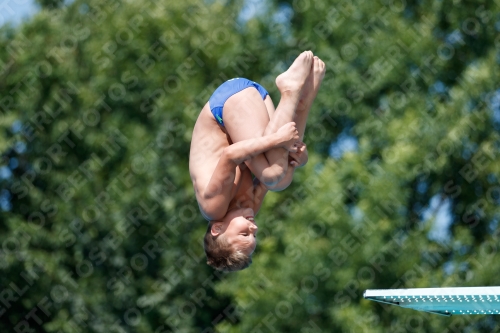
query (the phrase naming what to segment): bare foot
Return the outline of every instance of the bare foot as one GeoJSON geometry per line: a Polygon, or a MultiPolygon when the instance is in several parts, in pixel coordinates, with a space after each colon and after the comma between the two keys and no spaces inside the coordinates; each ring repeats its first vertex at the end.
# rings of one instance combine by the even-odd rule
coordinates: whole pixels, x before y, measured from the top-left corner
{"type": "Polygon", "coordinates": [[[281,94],[288,93],[296,94],[300,92],[310,72],[313,61],[313,53],[310,51],[304,51],[298,56],[288,70],[281,74],[276,78],[276,84],[281,94]]]}
{"type": "Polygon", "coordinates": [[[296,144],[297,148],[297,152],[291,152],[290,151],[288,161],[289,159],[289,164],[293,166],[294,167],[301,167],[307,163],[308,159],[308,155],[306,147],[306,144],[299,140],[296,144]]]}
{"type": "Polygon", "coordinates": [[[303,87],[301,92],[301,96],[296,110],[303,109],[309,109],[317,94],[322,81],[324,77],[326,68],[324,62],[316,56],[314,56],[311,70],[303,87]]]}

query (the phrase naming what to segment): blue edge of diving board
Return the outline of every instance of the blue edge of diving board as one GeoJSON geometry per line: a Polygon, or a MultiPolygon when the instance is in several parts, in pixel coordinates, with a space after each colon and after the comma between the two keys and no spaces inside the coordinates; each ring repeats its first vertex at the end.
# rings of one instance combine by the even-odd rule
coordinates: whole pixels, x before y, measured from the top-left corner
{"type": "Polygon", "coordinates": [[[364,298],[382,303],[446,316],[457,315],[490,314],[500,314],[500,287],[496,286],[490,287],[465,287],[443,288],[424,288],[402,289],[369,289],[364,292],[364,298]]]}

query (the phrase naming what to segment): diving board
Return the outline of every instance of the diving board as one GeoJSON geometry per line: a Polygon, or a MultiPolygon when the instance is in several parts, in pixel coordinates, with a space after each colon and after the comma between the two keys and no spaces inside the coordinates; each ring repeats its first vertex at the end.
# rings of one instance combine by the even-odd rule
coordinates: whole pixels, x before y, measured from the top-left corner
{"type": "Polygon", "coordinates": [[[366,290],[363,298],[383,303],[395,305],[406,308],[438,314],[446,316],[457,315],[486,314],[500,314],[500,287],[496,286],[492,287],[467,287],[445,288],[424,288],[402,289],[380,289],[366,290]]]}

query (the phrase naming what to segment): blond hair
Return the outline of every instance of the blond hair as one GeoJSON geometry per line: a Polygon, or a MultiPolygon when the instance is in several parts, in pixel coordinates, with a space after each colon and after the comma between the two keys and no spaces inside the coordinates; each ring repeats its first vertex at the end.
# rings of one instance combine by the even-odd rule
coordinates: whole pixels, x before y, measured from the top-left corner
{"type": "Polygon", "coordinates": [[[241,250],[233,248],[227,241],[223,234],[214,237],[211,233],[212,222],[209,222],[207,231],[204,237],[204,248],[207,258],[207,264],[218,270],[225,271],[238,271],[247,268],[252,262],[251,256],[244,254],[241,250]]]}

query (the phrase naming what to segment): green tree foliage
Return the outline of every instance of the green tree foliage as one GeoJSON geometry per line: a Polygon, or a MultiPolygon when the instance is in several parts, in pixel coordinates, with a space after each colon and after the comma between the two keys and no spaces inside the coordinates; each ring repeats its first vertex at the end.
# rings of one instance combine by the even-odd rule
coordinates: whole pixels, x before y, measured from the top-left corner
{"type": "Polygon", "coordinates": [[[288,190],[268,201],[261,223],[269,237],[262,241],[253,271],[244,271],[227,285],[220,285],[220,292],[235,296],[235,304],[239,304],[243,323],[228,331],[249,330],[257,324],[263,330],[292,331],[399,332],[469,331],[474,332],[490,332],[498,324],[494,318],[481,317],[446,319],[426,314],[382,306],[361,299],[364,289],[384,288],[498,285],[498,231],[498,101],[498,31],[495,27],[499,8],[494,2],[420,2],[276,1],[276,8],[294,13],[289,24],[291,40],[281,46],[285,50],[303,43],[326,61],[328,72],[311,116],[305,140],[318,153],[288,190]],[[357,148],[336,159],[326,156],[339,131],[357,142],[357,148]],[[448,207],[452,224],[445,233],[435,233],[436,216],[441,207],[448,207]],[[255,288],[246,288],[254,279],[255,270],[264,273],[267,283],[254,301],[255,288]]]}
{"type": "Polygon", "coordinates": [[[492,332],[498,324],[497,318],[484,316],[448,318],[371,303],[361,297],[366,288],[385,288],[498,285],[499,154],[499,4],[491,1],[347,1],[309,0],[250,2],[185,0],[136,2],[80,0],[60,8],[50,5],[21,27],[0,29],[0,187],[1,222],[0,331],[14,332],[304,332],[492,332]],[[286,191],[269,194],[257,219],[260,240],[250,269],[228,275],[215,272],[205,265],[201,242],[206,226],[198,211],[188,172],[188,154],[192,128],[199,111],[218,84],[238,75],[260,82],[269,90],[276,104],[280,100],[273,80],[302,50],[310,49],[327,63],[327,74],[310,116],[305,138],[311,159],[286,191]],[[440,229],[443,209],[452,223],[440,229]],[[253,10],[257,14],[246,21],[241,18],[253,10]]]}
{"type": "Polygon", "coordinates": [[[159,3],[89,2],[77,1],[67,8],[43,10],[27,24],[15,29],[3,28],[1,41],[2,77],[2,164],[6,174],[2,181],[4,206],[0,240],[3,244],[1,284],[11,299],[3,303],[2,331],[32,329],[37,332],[87,332],[132,331],[140,332],[169,331],[192,331],[198,327],[212,327],[211,323],[228,304],[228,298],[214,295],[213,279],[219,280],[205,264],[201,241],[205,225],[196,205],[188,172],[188,156],[191,129],[209,91],[224,80],[247,71],[261,60],[243,44],[247,34],[234,31],[239,6],[216,3],[209,6],[197,1],[159,3]],[[29,315],[33,308],[39,320],[29,315]]]}
{"type": "Polygon", "coordinates": [[[37,0],[36,2],[43,8],[52,9],[59,8],[65,2],[62,0],[37,0]]]}

